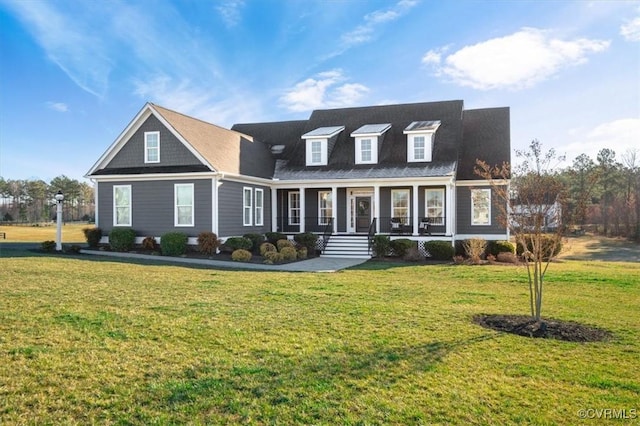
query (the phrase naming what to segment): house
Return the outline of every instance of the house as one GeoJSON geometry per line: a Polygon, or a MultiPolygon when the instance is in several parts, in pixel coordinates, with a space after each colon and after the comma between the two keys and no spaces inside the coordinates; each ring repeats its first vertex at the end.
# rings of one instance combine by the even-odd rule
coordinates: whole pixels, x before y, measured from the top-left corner
{"type": "Polygon", "coordinates": [[[132,227],[139,236],[159,236],[172,230],[189,234],[192,243],[201,231],[214,231],[220,238],[272,231],[287,233],[314,232],[331,242],[345,236],[352,241],[379,233],[418,240],[440,239],[452,242],[473,237],[495,240],[508,238],[508,231],[498,219],[489,183],[478,178],[473,171],[477,158],[492,164],[510,162],[509,108],[464,109],[462,100],[317,110],[307,120],[238,124],[226,129],[150,103],[146,104],[86,175],[96,183],[96,224],[107,233],[115,226],[132,227]]]}

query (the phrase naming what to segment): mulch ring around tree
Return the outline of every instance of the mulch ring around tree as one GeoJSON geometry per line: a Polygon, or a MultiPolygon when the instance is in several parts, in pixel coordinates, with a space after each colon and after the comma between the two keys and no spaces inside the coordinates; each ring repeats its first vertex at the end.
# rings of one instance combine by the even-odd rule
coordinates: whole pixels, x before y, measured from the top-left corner
{"type": "Polygon", "coordinates": [[[543,319],[539,321],[534,320],[531,316],[521,315],[477,314],[473,318],[473,322],[483,327],[498,331],[510,333],[526,337],[537,338],[543,338],[574,342],[593,342],[606,341],[612,339],[612,334],[608,331],[594,327],[583,325],[575,322],[550,319],[543,319]]]}

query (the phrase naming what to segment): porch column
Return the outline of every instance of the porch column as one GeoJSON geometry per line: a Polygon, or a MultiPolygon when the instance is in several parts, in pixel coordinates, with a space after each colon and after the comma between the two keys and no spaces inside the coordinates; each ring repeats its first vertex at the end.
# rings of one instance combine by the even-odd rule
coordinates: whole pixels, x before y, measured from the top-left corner
{"type": "Polygon", "coordinates": [[[338,208],[337,187],[333,185],[331,189],[332,213],[333,229],[333,233],[338,233],[337,214],[338,208]]]}
{"type": "Polygon", "coordinates": [[[277,189],[275,188],[271,188],[271,231],[273,232],[280,231],[282,230],[278,230],[278,215],[277,210],[278,212],[277,199],[277,189]]]}
{"type": "Polygon", "coordinates": [[[445,235],[453,235],[455,231],[454,230],[454,219],[457,211],[455,199],[455,185],[453,182],[445,186],[445,215],[446,219],[445,226],[445,235]]]}
{"type": "Polygon", "coordinates": [[[419,221],[418,214],[418,185],[413,185],[413,195],[412,210],[412,214],[413,218],[412,219],[413,235],[418,235],[418,225],[419,221]]]}
{"type": "Polygon", "coordinates": [[[376,219],[376,228],[375,232],[378,233],[380,232],[380,185],[374,185],[374,202],[373,200],[374,208],[374,216],[376,219]]]}
{"type": "Polygon", "coordinates": [[[300,228],[299,232],[301,233],[305,232],[305,220],[306,216],[305,207],[305,188],[301,187],[299,188],[300,200],[300,228]]]}

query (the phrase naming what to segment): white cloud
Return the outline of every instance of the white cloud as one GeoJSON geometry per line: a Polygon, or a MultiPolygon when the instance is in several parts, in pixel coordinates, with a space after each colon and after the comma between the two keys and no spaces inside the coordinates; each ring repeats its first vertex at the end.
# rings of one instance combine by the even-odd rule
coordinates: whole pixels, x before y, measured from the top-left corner
{"type": "Polygon", "coordinates": [[[448,49],[448,45],[447,47],[443,47],[435,49],[430,50],[423,56],[422,61],[423,64],[432,65],[439,65],[441,62],[442,56],[448,49]]]}
{"type": "Polygon", "coordinates": [[[421,61],[435,66],[436,75],[446,76],[459,85],[466,86],[481,90],[500,89],[500,88],[517,89],[527,88],[553,76],[563,69],[586,62],[589,54],[600,52],[608,48],[610,41],[583,39],[565,40],[554,38],[551,32],[533,28],[524,28],[514,34],[503,37],[491,39],[477,44],[465,47],[447,56],[441,65],[438,50],[429,50],[421,61]]]}
{"type": "Polygon", "coordinates": [[[567,160],[572,159],[583,153],[587,155],[595,161],[599,151],[604,148],[609,148],[614,150],[616,154],[616,159],[620,160],[622,155],[628,150],[636,149],[640,147],[640,118],[626,118],[603,123],[591,129],[584,131],[580,137],[579,132],[575,132],[571,135],[573,140],[566,148],[567,156],[567,160]]]}
{"type": "Polygon", "coordinates": [[[46,104],[48,108],[58,112],[68,112],[68,105],[64,103],[58,102],[47,102],[46,104]]]}
{"type": "Polygon", "coordinates": [[[223,2],[216,7],[216,9],[221,16],[226,25],[230,28],[237,26],[241,19],[241,8],[244,7],[244,0],[228,0],[223,2]]]}
{"type": "Polygon", "coordinates": [[[626,22],[622,25],[620,29],[620,33],[626,40],[631,41],[640,41],[640,17],[637,17],[632,20],[626,22]]]}
{"type": "Polygon", "coordinates": [[[283,105],[291,111],[307,111],[322,108],[336,108],[355,105],[369,89],[364,85],[356,83],[346,83],[342,84],[346,79],[343,75],[341,70],[333,70],[321,73],[311,78],[309,78],[297,84],[291,89],[286,92],[280,99],[283,105]]]}

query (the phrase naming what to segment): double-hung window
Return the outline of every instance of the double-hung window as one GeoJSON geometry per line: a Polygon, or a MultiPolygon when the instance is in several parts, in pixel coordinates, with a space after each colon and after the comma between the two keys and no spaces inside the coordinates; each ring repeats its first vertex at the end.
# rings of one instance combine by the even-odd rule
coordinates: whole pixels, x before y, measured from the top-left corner
{"type": "Polygon", "coordinates": [[[403,224],[409,224],[409,198],[410,198],[408,189],[400,189],[398,190],[392,190],[391,192],[392,204],[391,208],[392,218],[400,218],[403,224]]]}
{"type": "Polygon", "coordinates": [[[132,194],[131,185],[113,185],[113,202],[114,206],[113,211],[113,226],[132,226],[132,194]]]}
{"type": "Polygon", "coordinates": [[[194,226],[194,183],[189,183],[187,184],[174,184],[174,223],[176,227],[190,226],[194,226]]]}
{"type": "Polygon", "coordinates": [[[253,206],[253,193],[252,188],[248,187],[243,187],[243,226],[252,226],[253,206]]]}
{"type": "Polygon", "coordinates": [[[264,193],[263,189],[255,188],[255,199],[254,216],[255,226],[262,226],[264,219],[264,193]]]}
{"type": "Polygon", "coordinates": [[[300,225],[300,192],[288,192],[288,225],[300,225]]]}
{"type": "Polygon", "coordinates": [[[491,225],[491,189],[471,189],[471,195],[472,225],[491,225]]]}
{"type": "Polygon", "coordinates": [[[144,163],[160,163],[160,134],[157,130],[153,132],[144,132],[145,158],[144,163]]]}
{"type": "Polygon", "coordinates": [[[332,205],[332,191],[318,191],[318,225],[327,225],[330,221],[333,216],[332,205]]]}
{"type": "Polygon", "coordinates": [[[427,217],[432,225],[444,225],[444,202],[445,192],[444,188],[425,189],[425,213],[427,217]]]}

